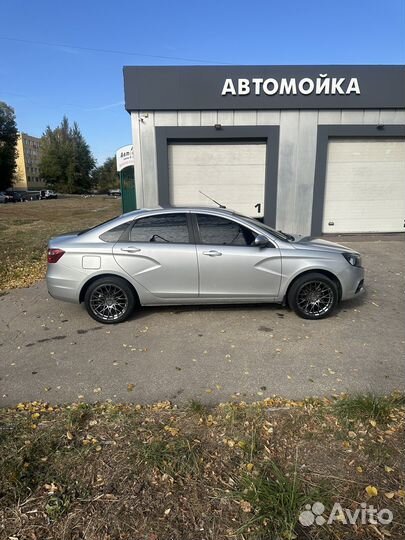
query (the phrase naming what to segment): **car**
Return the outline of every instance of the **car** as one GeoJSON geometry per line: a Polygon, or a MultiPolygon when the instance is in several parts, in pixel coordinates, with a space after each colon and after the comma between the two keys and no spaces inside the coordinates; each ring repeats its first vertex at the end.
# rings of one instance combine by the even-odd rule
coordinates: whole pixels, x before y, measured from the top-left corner
{"type": "Polygon", "coordinates": [[[51,190],[40,190],[39,194],[39,198],[42,199],[48,200],[49,199],[57,199],[58,197],[57,193],[51,190]]]}
{"type": "Polygon", "coordinates": [[[107,193],[109,197],[110,196],[117,197],[121,197],[121,190],[119,189],[109,189],[107,193]]]}
{"type": "Polygon", "coordinates": [[[0,192],[0,203],[6,203],[7,201],[8,196],[7,195],[5,192],[0,192]]]}
{"type": "Polygon", "coordinates": [[[14,202],[12,203],[21,202],[25,202],[26,200],[23,192],[13,191],[6,191],[5,194],[7,199],[6,202],[14,202]]]}
{"type": "Polygon", "coordinates": [[[364,290],[364,271],[359,252],[327,240],[291,236],[250,218],[222,208],[189,207],[185,208],[161,208],[129,212],[90,229],[53,238],[48,243],[47,287],[51,296],[57,299],[77,303],[84,303],[90,316],[98,322],[108,324],[122,322],[142,306],[197,304],[275,303],[287,305],[304,319],[322,319],[331,314],[340,301],[359,296],[364,290]]]}

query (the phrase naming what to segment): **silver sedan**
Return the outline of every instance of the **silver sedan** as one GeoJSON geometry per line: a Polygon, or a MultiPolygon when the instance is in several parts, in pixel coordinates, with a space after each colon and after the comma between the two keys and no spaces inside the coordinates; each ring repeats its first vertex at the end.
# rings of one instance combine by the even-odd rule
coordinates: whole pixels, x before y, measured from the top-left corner
{"type": "Polygon", "coordinates": [[[134,309],[144,306],[191,304],[277,303],[290,306],[299,316],[308,319],[320,319],[329,315],[340,301],[360,295],[363,291],[364,274],[360,254],[348,248],[322,239],[298,238],[273,229],[255,220],[224,209],[198,208],[161,208],[152,210],[140,210],[128,213],[88,230],[52,238],[48,246],[48,267],[46,279],[49,293],[56,299],[77,303],[84,302],[90,316],[102,323],[118,323],[128,318],[134,309]]]}

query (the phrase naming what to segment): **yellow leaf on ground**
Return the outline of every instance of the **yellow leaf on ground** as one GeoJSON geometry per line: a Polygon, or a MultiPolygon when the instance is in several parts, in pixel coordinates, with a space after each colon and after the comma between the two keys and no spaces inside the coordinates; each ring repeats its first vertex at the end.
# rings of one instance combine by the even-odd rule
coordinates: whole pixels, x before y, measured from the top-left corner
{"type": "Polygon", "coordinates": [[[385,472],[389,473],[393,471],[393,468],[388,466],[386,466],[384,467],[385,471],[385,472]]]}
{"type": "Polygon", "coordinates": [[[395,496],[395,492],[386,492],[388,493],[384,493],[384,495],[386,498],[391,499],[395,496]]]}
{"type": "Polygon", "coordinates": [[[250,503],[247,501],[243,500],[240,502],[240,506],[242,510],[242,511],[248,513],[252,511],[252,507],[250,503]]]}
{"type": "Polygon", "coordinates": [[[249,463],[246,465],[246,469],[250,472],[253,470],[254,466],[254,464],[253,463],[249,463]]]}
{"type": "Polygon", "coordinates": [[[369,497],[373,497],[378,495],[378,491],[376,487],[370,485],[366,487],[365,490],[369,496],[369,497]]]}

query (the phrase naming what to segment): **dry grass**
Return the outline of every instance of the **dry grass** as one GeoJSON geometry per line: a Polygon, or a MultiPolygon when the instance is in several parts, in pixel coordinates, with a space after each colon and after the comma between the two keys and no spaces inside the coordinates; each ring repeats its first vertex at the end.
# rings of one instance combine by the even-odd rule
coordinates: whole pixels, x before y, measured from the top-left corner
{"type": "Polygon", "coordinates": [[[53,200],[33,201],[22,203],[0,205],[0,291],[20,287],[26,287],[43,278],[46,270],[46,248],[49,238],[66,232],[84,229],[95,225],[121,213],[121,201],[99,196],[86,198],[76,197],[53,200]]]}
{"type": "MultiPolygon", "coordinates": [[[[398,539],[404,537],[404,433],[405,411],[402,401],[388,399],[383,418],[341,418],[338,404],[326,400],[295,402],[273,399],[255,404],[225,404],[209,411],[195,403],[179,409],[165,402],[149,406],[105,404],[77,404],[60,408],[41,403],[20,404],[16,410],[0,411],[0,538],[76,540],[144,539],[148,540],[295,539],[398,539]],[[364,502],[379,508],[391,508],[395,522],[386,526],[369,524],[353,526],[335,522],[330,525],[303,527],[297,518],[306,505],[321,501],[329,512],[336,500],[354,512],[364,502]],[[376,488],[371,497],[366,490],[369,486],[376,488]]],[[[344,399],[348,411],[351,400],[344,399]]]]}

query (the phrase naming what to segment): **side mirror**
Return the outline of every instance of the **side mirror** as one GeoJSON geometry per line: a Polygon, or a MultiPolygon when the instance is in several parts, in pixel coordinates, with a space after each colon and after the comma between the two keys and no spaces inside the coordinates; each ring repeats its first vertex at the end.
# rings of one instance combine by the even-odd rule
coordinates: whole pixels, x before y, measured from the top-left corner
{"type": "Polygon", "coordinates": [[[269,243],[269,241],[266,236],[262,235],[263,234],[258,234],[255,239],[253,243],[254,246],[257,247],[263,248],[267,246],[269,243]]]}

